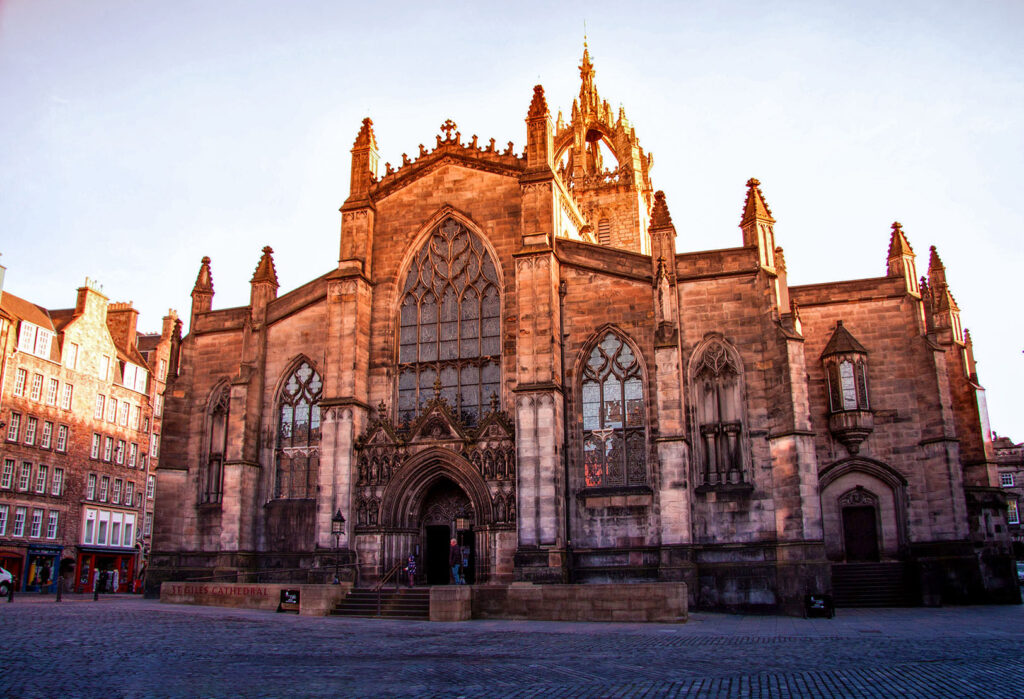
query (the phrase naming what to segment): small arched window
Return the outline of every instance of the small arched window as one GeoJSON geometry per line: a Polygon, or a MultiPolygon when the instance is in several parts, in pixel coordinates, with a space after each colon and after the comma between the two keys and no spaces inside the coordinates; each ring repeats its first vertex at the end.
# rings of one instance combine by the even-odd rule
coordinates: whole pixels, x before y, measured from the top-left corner
{"type": "Polygon", "coordinates": [[[583,414],[583,449],[584,479],[586,487],[609,487],[647,484],[646,453],[646,412],[642,367],[631,347],[614,332],[608,332],[592,349],[583,368],[581,388],[581,402],[583,414]]]}
{"type": "Polygon", "coordinates": [[[489,403],[492,394],[498,395],[500,390],[500,293],[496,267],[482,240],[466,227],[449,218],[434,230],[415,256],[405,278],[399,310],[399,358],[398,408],[400,422],[410,422],[434,394],[435,382],[440,386],[440,394],[466,424],[475,424],[489,403]]]}
{"type": "Polygon", "coordinates": [[[223,467],[227,444],[230,392],[228,386],[222,386],[214,395],[208,413],[208,442],[206,463],[200,477],[200,504],[215,504],[221,502],[223,495],[223,467]]]}
{"type": "Polygon", "coordinates": [[[318,479],[320,430],[320,413],[319,404],[323,386],[321,377],[308,361],[303,360],[293,370],[282,387],[279,398],[274,498],[314,498],[318,479]]]}
{"type": "Polygon", "coordinates": [[[712,337],[697,348],[691,363],[690,376],[696,422],[695,446],[701,484],[705,486],[736,485],[746,482],[745,447],[743,436],[743,409],[741,384],[742,368],[738,353],[720,338],[712,337]]]}

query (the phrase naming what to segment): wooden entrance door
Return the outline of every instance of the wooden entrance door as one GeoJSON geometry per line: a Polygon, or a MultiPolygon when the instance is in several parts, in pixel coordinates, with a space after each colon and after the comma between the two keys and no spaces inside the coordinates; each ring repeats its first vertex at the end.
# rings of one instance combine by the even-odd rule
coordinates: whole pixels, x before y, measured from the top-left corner
{"type": "Polygon", "coordinates": [[[879,561],[879,551],[876,510],[875,506],[847,506],[842,509],[842,517],[846,560],[851,562],[864,561],[879,561]]]}

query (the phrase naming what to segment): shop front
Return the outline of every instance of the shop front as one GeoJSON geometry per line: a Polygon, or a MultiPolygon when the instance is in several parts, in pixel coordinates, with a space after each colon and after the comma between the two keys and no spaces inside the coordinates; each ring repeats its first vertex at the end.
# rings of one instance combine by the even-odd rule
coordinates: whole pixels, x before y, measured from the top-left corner
{"type": "Polygon", "coordinates": [[[80,547],[77,559],[75,592],[92,593],[99,587],[101,593],[124,593],[133,591],[137,552],[133,549],[120,549],[85,547],[80,547]]]}
{"type": "Polygon", "coordinates": [[[24,585],[23,589],[27,592],[38,592],[55,593],[60,566],[60,561],[63,548],[59,546],[49,545],[29,545],[27,550],[25,574],[23,579],[24,585]]]}
{"type": "Polygon", "coordinates": [[[0,549],[0,566],[10,572],[13,577],[15,591],[21,591],[23,582],[22,573],[25,568],[25,551],[16,549],[0,549]]]}

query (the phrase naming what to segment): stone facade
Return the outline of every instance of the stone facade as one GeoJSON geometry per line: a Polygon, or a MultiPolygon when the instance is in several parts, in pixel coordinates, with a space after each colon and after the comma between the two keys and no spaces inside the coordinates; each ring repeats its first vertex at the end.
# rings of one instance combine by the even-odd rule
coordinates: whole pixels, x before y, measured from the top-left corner
{"type": "Polygon", "coordinates": [[[695,608],[798,610],[805,594],[830,591],[833,562],[901,561],[920,566],[919,591],[948,601],[1010,599],[1009,544],[981,389],[941,260],[933,250],[927,277],[918,281],[914,253],[899,224],[893,226],[884,277],[791,287],[760,182],[748,180],[737,248],[678,254],[667,199],[650,184],[651,163],[623,109],[616,114],[595,89],[593,64],[585,50],[570,119],[551,119],[543,89],[537,85],[526,115],[526,147],[522,154],[464,137],[448,120],[434,146],[381,169],[372,123],[366,118],[353,146],[350,194],[342,207],[339,265],[299,288],[279,296],[271,249],[263,248],[246,307],[214,310],[211,262],[205,257],[194,287],[190,329],[169,381],[151,582],[195,576],[324,576],[337,556],[361,582],[380,578],[409,552],[417,553],[425,582],[446,582],[448,538],[455,537],[468,553],[470,583],[684,581],[695,608]],[[330,521],[339,511],[347,521],[336,539],[330,521]]]}
{"type": "Polygon", "coordinates": [[[116,585],[110,574],[109,591],[130,592],[144,572],[152,522],[161,415],[153,408],[163,387],[139,347],[147,343],[156,368],[158,354],[166,362],[172,354],[172,345],[180,336],[180,325],[173,310],[163,320],[163,332],[140,338],[136,330],[138,313],[130,303],[109,302],[96,284],[88,282],[78,290],[74,308],[49,310],[4,291],[0,297],[0,346],[2,350],[0,422],[3,426],[0,460],[0,564],[14,572],[18,590],[54,590],[60,575],[69,591],[92,592],[98,571],[117,572],[116,585]]]}

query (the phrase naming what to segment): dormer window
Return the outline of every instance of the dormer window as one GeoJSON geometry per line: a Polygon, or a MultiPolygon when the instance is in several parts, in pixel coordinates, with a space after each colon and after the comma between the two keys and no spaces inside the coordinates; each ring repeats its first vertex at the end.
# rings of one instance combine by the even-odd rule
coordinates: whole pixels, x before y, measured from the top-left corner
{"type": "Polygon", "coordinates": [[[20,326],[18,342],[18,350],[30,354],[46,359],[50,357],[50,348],[53,337],[53,333],[45,329],[35,325],[27,321],[22,321],[20,326]]]}

